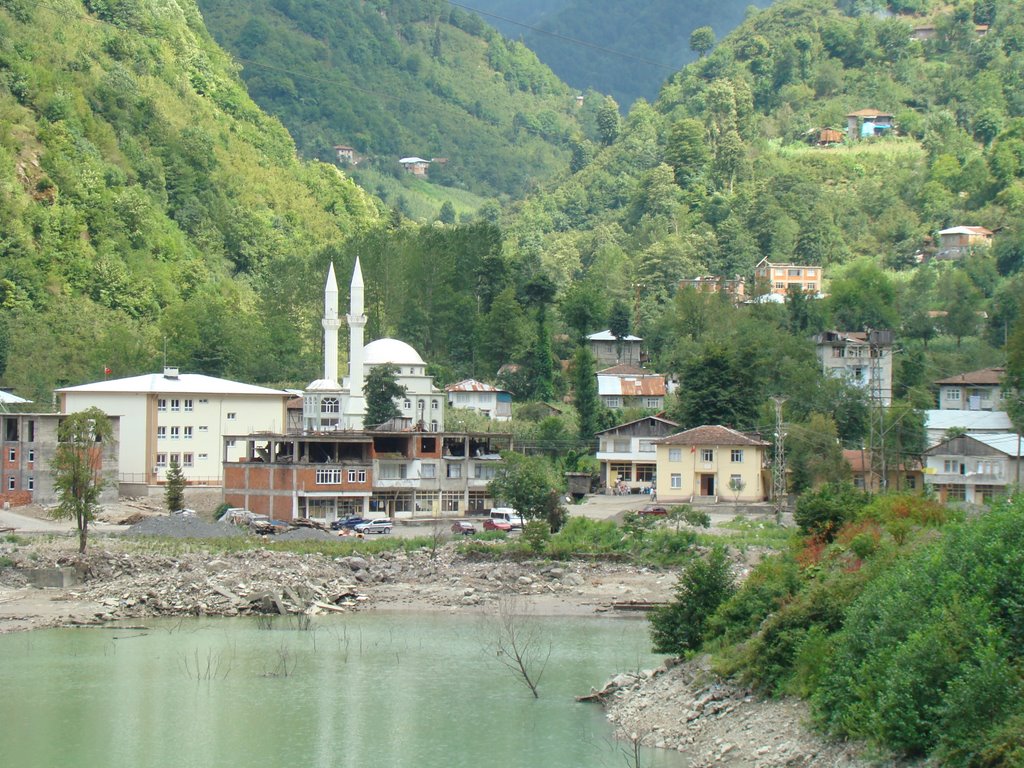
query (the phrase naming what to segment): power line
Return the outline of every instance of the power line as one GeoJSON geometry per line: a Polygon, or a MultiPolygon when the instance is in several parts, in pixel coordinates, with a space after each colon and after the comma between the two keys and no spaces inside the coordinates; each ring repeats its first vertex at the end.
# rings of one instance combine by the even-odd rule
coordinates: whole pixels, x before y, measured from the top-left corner
{"type": "Polygon", "coordinates": [[[635,61],[674,72],[680,69],[680,65],[672,65],[647,59],[633,54],[608,48],[604,46],[564,35],[517,21],[513,19],[448,0],[450,5],[484,16],[500,20],[558,40],[626,59],[635,61]]]}

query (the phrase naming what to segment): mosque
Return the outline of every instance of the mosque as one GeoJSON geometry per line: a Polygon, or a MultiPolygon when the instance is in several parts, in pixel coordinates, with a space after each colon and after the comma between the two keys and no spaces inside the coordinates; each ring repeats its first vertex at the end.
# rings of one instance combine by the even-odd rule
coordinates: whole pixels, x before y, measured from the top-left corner
{"type": "Polygon", "coordinates": [[[357,257],[350,286],[349,312],[345,318],[349,331],[349,374],[339,382],[338,343],[341,324],[337,282],[333,263],[329,269],[324,294],[324,376],[310,383],[302,393],[301,419],[289,419],[290,428],[281,434],[259,433],[224,436],[224,502],[278,520],[306,518],[327,522],[348,516],[406,518],[432,516],[456,516],[487,512],[495,502],[486,490],[501,461],[500,452],[512,448],[511,434],[444,432],[444,395],[426,372],[426,363],[411,345],[396,339],[382,338],[365,345],[364,282],[357,257]],[[407,389],[405,399],[397,403],[401,416],[383,425],[365,425],[366,405],[363,388],[367,375],[376,365],[394,365],[398,383],[407,389]]]}

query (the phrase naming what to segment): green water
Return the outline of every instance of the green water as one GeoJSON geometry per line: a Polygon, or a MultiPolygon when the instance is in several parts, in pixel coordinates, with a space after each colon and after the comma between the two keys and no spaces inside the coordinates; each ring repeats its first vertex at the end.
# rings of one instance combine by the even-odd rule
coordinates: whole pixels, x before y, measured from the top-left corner
{"type": "MultiPolygon", "coordinates": [[[[268,631],[251,619],[145,621],[146,629],[76,629],[0,635],[0,762],[13,768],[101,767],[192,768],[223,766],[267,767],[440,768],[628,766],[599,705],[575,703],[574,696],[600,686],[613,672],[654,666],[645,622],[633,620],[536,618],[552,649],[537,699],[485,649],[495,633],[481,618],[461,615],[370,613],[315,619],[311,630],[280,619],[268,631]]],[[[652,750],[643,755],[643,765],[678,768],[684,761],[677,753],[652,750]]]]}

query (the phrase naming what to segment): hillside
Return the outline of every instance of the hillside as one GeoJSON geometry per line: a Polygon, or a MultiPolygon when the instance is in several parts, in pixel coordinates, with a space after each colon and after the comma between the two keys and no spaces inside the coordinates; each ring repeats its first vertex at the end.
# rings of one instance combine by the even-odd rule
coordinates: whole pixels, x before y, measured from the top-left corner
{"type": "Polygon", "coordinates": [[[208,373],[262,381],[306,373],[319,356],[315,312],[317,287],[305,278],[309,269],[320,279],[326,259],[317,256],[380,220],[376,202],[334,166],[296,160],[295,146],[285,129],[251,102],[228,57],[213,43],[192,0],[130,3],[60,0],[44,5],[13,0],[0,6],[0,108],[4,138],[0,151],[2,255],[0,262],[0,363],[5,383],[45,407],[55,384],[95,380],[108,368],[117,376],[157,369],[163,360],[208,373]]]}
{"type": "MultiPolygon", "coordinates": [[[[220,43],[237,57],[252,97],[268,112],[281,118],[304,156],[334,162],[334,145],[353,146],[359,160],[352,172],[397,176],[404,173],[397,161],[402,157],[445,158],[429,167],[431,182],[471,191],[480,196],[520,196],[536,183],[564,170],[569,158],[569,140],[580,131],[573,93],[521,44],[506,41],[477,17],[439,0],[388,2],[341,1],[328,5],[310,0],[255,0],[242,6],[225,0],[199,0],[207,26],[220,43]]],[[[397,205],[397,196],[384,186],[389,204],[397,205]]],[[[378,180],[370,175],[367,182],[376,192],[378,180]]]]}
{"type": "Polygon", "coordinates": [[[546,2],[518,3],[505,0],[477,0],[469,4],[483,12],[485,20],[497,27],[511,39],[521,40],[563,80],[582,91],[589,88],[612,95],[620,105],[627,108],[638,98],[654,101],[662,84],[676,70],[698,57],[690,48],[690,35],[697,28],[711,26],[718,37],[726,35],[742,21],[749,8],[767,6],[771,0],[762,0],[752,3],[741,0],[692,0],[683,4],[669,0],[552,0],[546,2]],[[521,22],[515,25],[498,17],[521,22]]]}

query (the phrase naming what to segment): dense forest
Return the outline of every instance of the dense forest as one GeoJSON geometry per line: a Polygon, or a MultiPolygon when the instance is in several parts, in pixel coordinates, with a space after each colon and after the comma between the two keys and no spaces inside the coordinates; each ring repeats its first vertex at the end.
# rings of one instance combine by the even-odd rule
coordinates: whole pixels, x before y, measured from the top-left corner
{"type": "Polygon", "coordinates": [[[626,109],[638,99],[653,100],[664,82],[672,73],[699,56],[691,46],[691,33],[703,27],[709,27],[719,36],[724,36],[740,23],[749,9],[768,5],[770,0],[751,3],[744,0],[692,0],[683,4],[667,0],[537,0],[533,2],[510,2],[506,0],[477,0],[466,4],[483,12],[484,18],[511,39],[522,41],[561,78],[578,89],[590,89],[609,94],[626,109]]]}
{"type": "Polygon", "coordinates": [[[397,162],[400,157],[445,158],[445,163],[432,163],[428,174],[433,182],[485,196],[520,196],[533,184],[563,170],[569,161],[569,141],[580,131],[574,94],[521,43],[505,40],[476,16],[440,0],[378,1],[260,0],[240,5],[226,0],[199,0],[207,26],[220,43],[237,57],[249,92],[261,107],[284,122],[304,155],[333,163],[335,145],[350,145],[361,159],[352,171],[377,191],[376,178],[364,174],[370,168],[386,176],[405,174],[397,162]]]}

